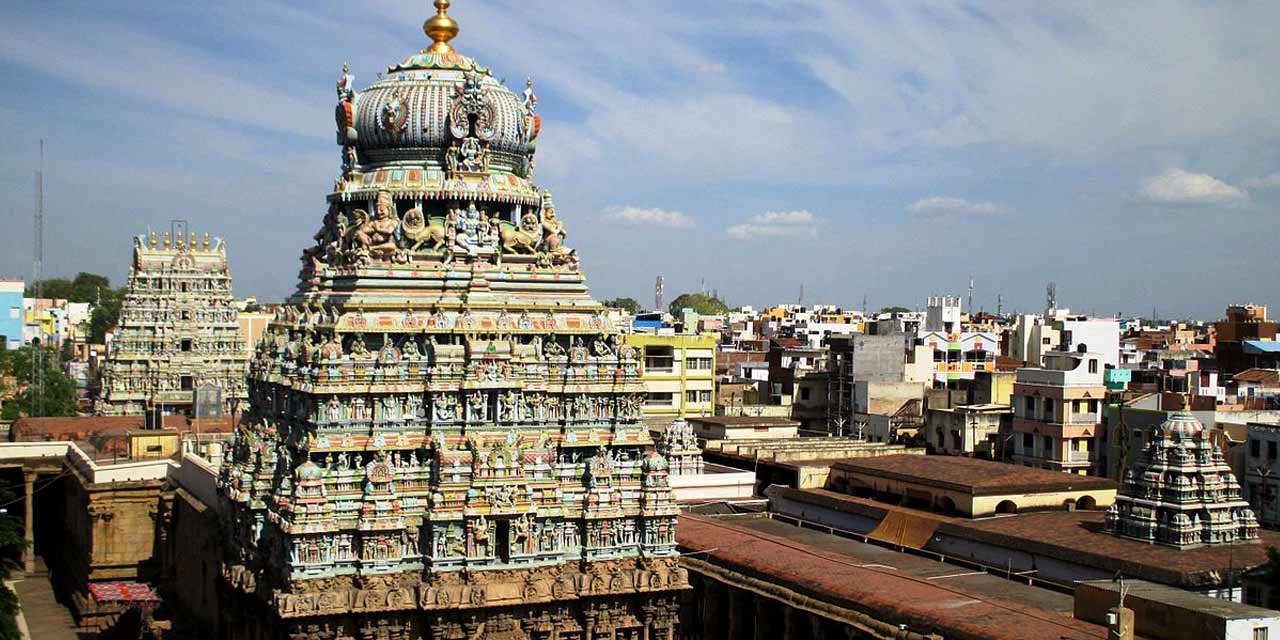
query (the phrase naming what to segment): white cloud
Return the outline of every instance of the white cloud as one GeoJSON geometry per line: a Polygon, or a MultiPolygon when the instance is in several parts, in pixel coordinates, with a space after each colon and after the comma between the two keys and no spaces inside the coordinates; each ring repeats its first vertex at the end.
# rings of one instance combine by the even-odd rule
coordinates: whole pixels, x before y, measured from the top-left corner
{"type": "Polygon", "coordinates": [[[766,212],[752,216],[747,223],[730,226],[726,230],[726,235],[734,239],[747,239],[765,237],[815,237],[817,218],[808,210],[794,210],[796,211],[766,212]]]}
{"type": "Polygon", "coordinates": [[[651,208],[644,208],[628,206],[613,206],[605,210],[605,218],[612,221],[632,225],[652,225],[676,228],[694,227],[695,222],[694,218],[682,212],[651,208]]]}
{"type": "Polygon", "coordinates": [[[709,63],[698,64],[695,68],[698,72],[706,74],[721,74],[727,71],[726,65],[720,62],[707,62],[709,63]]]}
{"type": "Polygon", "coordinates": [[[1138,195],[1147,202],[1171,204],[1216,204],[1235,205],[1246,201],[1248,197],[1245,191],[1207,174],[1196,173],[1174,168],[1162,174],[1143,178],[1138,195]]]}
{"type": "Polygon", "coordinates": [[[982,216],[995,215],[1003,212],[1002,208],[990,201],[972,201],[957,197],[935,196],[918,200],[907,207],[907,212],[926,217],[957,216],[982,216]]]}
{"type": "Polygon", "coordinates": [[[1252,188],[1259,188],[1263,189],[1272,188],[1280,188],[1280,172],[1276,172],[1269,175],[1251,178],[1245,181],[1245,186],[1252,188]]]}
{"type": "Polygon", "coordinates": [[[774,212],[766,212],[752,217],[751,222],[766,225],[777,225],[810,224],[815,221],[815,216],[810,212],[806,210],[795,210],[797,211],[774,212]]]}

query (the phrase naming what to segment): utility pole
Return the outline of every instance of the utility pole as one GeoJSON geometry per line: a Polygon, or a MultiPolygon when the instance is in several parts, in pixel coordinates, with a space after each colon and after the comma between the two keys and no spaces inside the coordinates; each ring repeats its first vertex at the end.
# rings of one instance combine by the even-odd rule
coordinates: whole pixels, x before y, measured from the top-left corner
{"type": "Polygon", "coordinates": [[[664,279],[662,275],[658,275],[655,284],[655,305],[654,310],[660,313],[663,309],[664,297],[664,279]]]}
{"type": "MultiPolygon", "coordinates": [[[[33,312],[37,311],[37,306],[43,295],[42,271],[43,253],[44,184],[43,175],[43,165],[44,157],[43,138],[39,144],[39,167],[35,176],[35,205],[33,225],[34,236],[32,274],[34,295],[36,299],[32,306],[33,312]]],[[[42,412],[42,402],[44,395],[44,343],[42,331],[38,331],[39,336],[34,340],[33,358],[34,362],[32,384],[33,388],[30,415],[38,418],[42,412]]],[[[37,316],[37,328],[42,327],[37,316]]]]}

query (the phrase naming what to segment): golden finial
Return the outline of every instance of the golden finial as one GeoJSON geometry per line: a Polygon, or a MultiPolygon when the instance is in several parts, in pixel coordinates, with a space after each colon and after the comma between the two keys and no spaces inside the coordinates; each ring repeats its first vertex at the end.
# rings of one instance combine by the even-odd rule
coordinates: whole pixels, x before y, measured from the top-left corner
{"type": "Polygon", "coordinates": [[[435,0],[434,5],[437,9],[436,15],[424,22],[423,29],[427,36],[433,40],[433,44],[427,49],[427,53],[442,54],[454,51],[448,43],[459,33],[458,23],[447,15],[447,10],[451,4],[450,0],[435,0]]]}

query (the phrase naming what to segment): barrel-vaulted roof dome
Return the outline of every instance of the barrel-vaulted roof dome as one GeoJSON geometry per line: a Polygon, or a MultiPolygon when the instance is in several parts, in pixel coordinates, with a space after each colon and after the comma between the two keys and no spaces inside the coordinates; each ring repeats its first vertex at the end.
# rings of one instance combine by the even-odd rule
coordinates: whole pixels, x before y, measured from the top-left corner
{"type": "MultiPolygon", "coordinates": [[[[537,101],[528,87],[522,96],[512,92],[487,69],[452,48],[449,42],[458,32],[457,24],[447,14],[448,0],[436,0],[437,14],[424,24],[424,30],[434,41],[429,47],[388,67],[387,73],[366,89],[354,94],[349,107],[339,106],[339,144],[353,144],[362,170],[405,165],[447,167],[450,150],[461,139],[474,136],[486,143],[488,171],[526,176],[540,124],[532,113],[537,101]],[[465,95],[467,108],[459,108],[465,95]],[[351,124],[344,131],[343,119],[351,124]]],[[[343,86],[350,78],[344,73],[338,88],[340,95],[355,87],[343,86]]]]}

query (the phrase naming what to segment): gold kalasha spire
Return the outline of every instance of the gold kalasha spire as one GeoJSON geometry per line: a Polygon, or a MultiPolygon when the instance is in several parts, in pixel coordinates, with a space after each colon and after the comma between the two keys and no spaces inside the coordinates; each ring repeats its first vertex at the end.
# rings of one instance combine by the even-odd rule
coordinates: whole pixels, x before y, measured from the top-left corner
{"type": "Polygon", "coordinates": [[[451,4],[450,0],[435,0],[434,5],[437,10],[437,14],[424,22],[423,29],[427,36],[433,40],[433,44],[425,51],[429,53],[440,54],[448,53],[454,50],[448,43],[458,34],[459,30],[457,22],[447,15],[447,10],[451,4]]]}

